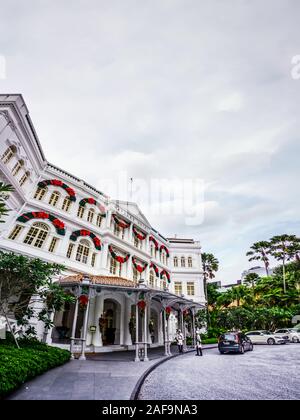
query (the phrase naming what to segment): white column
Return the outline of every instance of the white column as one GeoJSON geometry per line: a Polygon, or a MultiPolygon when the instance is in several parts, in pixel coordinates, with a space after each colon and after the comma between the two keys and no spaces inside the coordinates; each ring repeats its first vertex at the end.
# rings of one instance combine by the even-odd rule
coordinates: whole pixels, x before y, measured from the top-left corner
{"type": "Polygon", "coordinates": [[[132,261],[132,256],[130,256],[126,264],[127,264],[126,271],[126,278],[130,280],[134,279],[133,278],[133,274],[132,261]]]}
{"type": "Polygon", "coordinates": [[[99,295],[95,297],[94,314],[94,324],[96,327],[96,331],[93,335],[93,344],[95,347],[99,347],[103,346],[102,337],[101,332],[100,334],[99,319],[100,317],[103,312],[103,310],[104,300],[102,295],[99,295]]]}
{"type": "Polygon", "coordinates": [[[162,345],[164,344],[163,331],[163,313],[164,312],[160,311],[158,319],[158,343],[162,345]]]}
{"type": "Polygon", "coordinates": [[[88,320],[88,327],[87,332],[86,345],[89,346],[92,344],[93,338],[93,333],[90,332],[89,327],[92,325],[96,325],[94,324],[94,320],[95,302],[96,298],[91,298],[90,301],[90,306],[88,320]]]}
{"type": "Polygon", "coordinates": [[[75,338],[77,321],[78,314],[78,310],[79,304],[78,298],[76,298],[76,300],[74,314],[72,329],[72,331],[70,341],[70,345],[71,359],[74,359],[73,348],[75,338]]]}
{"type": "Polygon", "coordinates": [[[164,355],[167,356],[169,355],[168,350],[168,345],[167,341],[168,339],[167,334],[167,330],[166,325],[167,327],[166,312],[164,308],[163,313],[163,321],[164,337],[164,341],[165,351],[164,355]]]}
{"type": "Polygon", "coordinates": [[[83,323],[83,327],[82,344],[82,350],[79,360],[86,360],[85,351],[86,345],[87,331],[87,327],[89,314],[90,304],[90,300],[89,300],[85,311],[83,323]]]}
{"type": "Polygon", "coordinates": [[[148,303],[147,301],[147,305],[144,311],[144,361],[149,361],[147,354],[148,346],[148,303]]]}
{"type": "Polygon", "coordinates": [[[135,358],[135,362],[139,362],[140,361],[139,354],[139,309],[137,303],[138,299],[136,299],[136,336],[135,349],[136,353],[135,358]]]}
{"type": "Polygon", "coordinates": [[[107,267],[108,253],[108,243],[106,239],[102,244],[101,257],[100,270],[105,273],[108,272],[109,268],[107,267]]]}

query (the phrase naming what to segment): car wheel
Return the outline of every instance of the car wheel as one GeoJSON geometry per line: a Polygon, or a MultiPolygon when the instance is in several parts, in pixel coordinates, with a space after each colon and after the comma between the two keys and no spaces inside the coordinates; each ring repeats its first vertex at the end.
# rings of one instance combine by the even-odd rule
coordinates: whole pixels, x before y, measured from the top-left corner
{"type": "Polygon", "coordinates": [[[270,345],[274,345],[275,344],[275,340],[273,338],[269,338],[267,341],[267,344],[270,345]]]}
{"type": "Polygon", "coordinates": [[[250,344],[249,349],[249,351],[253,351],[254,347],[253,348],[253,344],[250,344]]]}
{"type": "Polygon", "coordinates": [[[292,340],[293,343],[298,343],[299,341],[300,340],[296,337],[293,337],[292,340]]]}
{"type": "Polygon", "coordinates": [[[240,354],[244,354],[245,350],[244,351],[244,346],[240,346],[239,351],[240,354]]]}
{"type": "Polygon", "coordinates": [[[219,350],[220,354],[224,354],[224,351],[219,350]]]}

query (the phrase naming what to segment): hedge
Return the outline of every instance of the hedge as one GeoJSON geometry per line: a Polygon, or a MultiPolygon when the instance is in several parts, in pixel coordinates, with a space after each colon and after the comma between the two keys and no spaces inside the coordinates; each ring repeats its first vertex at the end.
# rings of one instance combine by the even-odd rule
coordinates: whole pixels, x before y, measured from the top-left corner
{"type": "Polygon", "coordinates": [[[21,343],[21,348],[19,349],[9,343],[1,342],[0,347],[0,397],[1,399],[27,381],[38,375],[43,373],[50,369],[65,363],[70,359],[70,352],[59,348],[49,346],[40,342],[27,340],[29,341],[21,343]]]}

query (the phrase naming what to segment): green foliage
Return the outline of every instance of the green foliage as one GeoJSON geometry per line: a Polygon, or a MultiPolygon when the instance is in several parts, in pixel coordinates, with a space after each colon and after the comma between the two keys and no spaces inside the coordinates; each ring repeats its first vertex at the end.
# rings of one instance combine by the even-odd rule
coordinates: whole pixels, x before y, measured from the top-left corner
{"type": "Polygon", "coordinates": [[[6,185],[2,182],[0,182],[0,223],[2,223],[5,221],[1,219],[3,218],[3,217],[8,215],[9,210],[6,205],[6,201],[8,197],[10,192],[13,191],[13,187],[10,185],[6,185]]]}
{"type": "Polygon", "coordinates": [[[35,317],[45,323],[46,329],[52,325],[51,318],[51,314],[54,310],[58,310],[63,306],[65,302],[70,302],[74,299],[65,293],[59,284],[52,281],[53,277],[58,276],[64,267],[60,265],[48,263],[38,258],[29,258],[25,256],[12,253],[6,253],[0,250],[0,315],[5,315],[13,313],[19,324],[27,328],[26,332],[29,336],[36,333],[29,323],[30,318],[35,317]],[[33,296],[39,300],[43,309],[34,312],[30,304],[33,296]]]}
{"type": "Polygon", "coordinates": [[[66,363],[70,358],[70,352],[55,347],[51,347],[36,340],[20,340],[20,349],[13,346],[10,340],[4,340],[0,346],[0,375],[1,379],[0,384],[0,398],[4,397],[9,393],[16,389],[25,382],[46,371],[52,368],[66,363]]]}

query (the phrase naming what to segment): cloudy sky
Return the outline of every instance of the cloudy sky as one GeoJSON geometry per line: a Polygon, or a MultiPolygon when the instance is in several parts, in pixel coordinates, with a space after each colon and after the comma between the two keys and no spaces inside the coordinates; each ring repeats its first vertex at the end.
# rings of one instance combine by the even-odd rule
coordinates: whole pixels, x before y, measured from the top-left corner
{"type": "MultiPolygon", "coordinates": [[[[123,188],[114,190],[111,180],[116,183],[122,177],[133,178],[133,199],[137,200],[151,223],[165,235],[187,236],[200,240],[205,251],[212,252],[219,258],[221,266],[218,278],[226,283],[239,279],[242,270],[249,267],[245,254],[252,242],[285,232],[300,234],[299,162],[300,148],[300,79],[293,77],[291,60],[300,53],[300,4],[298,0],[114,0],[32,1],[11,0],[1,4],[0,27],[0,55],[6,60],[6,78],[0,81],[0,92],[23,94],[47,158],[51,162],[84,179],[115,198],[125,198],[123,188]],[[154,178],[163,186],[170,179],[180,185],[185,181],[202,180],[204,193],[194,193],[194,208],[204,209],[203,218],[196,223],[187,224],[186,215],[179,212],[152,213],[137,186],[144,182],[145,190],[149,190],[154,178]]],[[[161,208],[173,199],[161,193],[161,208]]]]}

